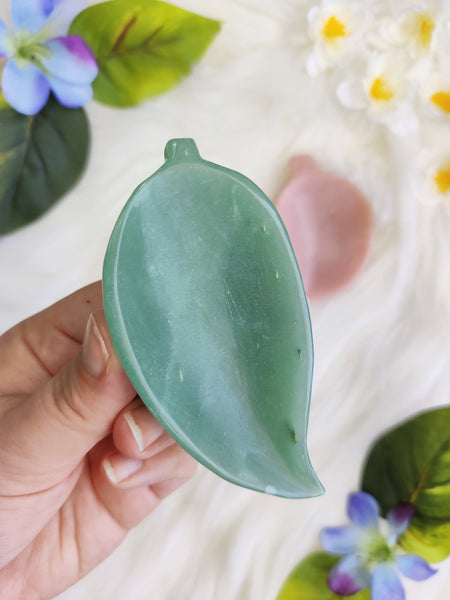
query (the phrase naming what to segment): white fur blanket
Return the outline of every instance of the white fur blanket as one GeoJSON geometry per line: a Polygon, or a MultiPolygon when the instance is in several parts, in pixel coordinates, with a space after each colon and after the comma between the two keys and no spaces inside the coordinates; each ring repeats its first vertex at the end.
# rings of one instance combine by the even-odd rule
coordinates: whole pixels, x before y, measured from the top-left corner
{"type": "MultiPolygon", "coordinates": [[[[449,121],[430,125],[425,136],[395,137],[384,125],[369,125],[364,115],[346,109],[337,101],[332,73],[312,79],[305,70],[306,13],[318,0],[177,0],[177,5],[223,21],[222,31],[189,77],[171,91],[134,109],[114,110],[91,101],[87,108],[92,129],[92,149],[87,171],[78,185],[41,220],[0,240],[0,327],[1,331],[74,290],[99,278],[108,238],[118,214],[135,186],[162,164],[165,142],[172,137],[194,137],[203,157],[246,174],[274,200],[286,179],[288,158],[295,153],[311,153],[323,166],[353,180],[369,197],[375,216],[374,241],[366,268],[351,285],[328,300],[310,303],[315,345],[315,368],[308,441],[311,459],[327,493],[316,500],[285,500],[238,488],[201,468],[193,481],[162,504],[105,563],[59,598],[66,600],[273,600],[292,567],[310,552],[319,549],[318,534],[323,526],[344,524],[346,496],[358,488],[361,467],[368,447],[381,432],[422,409],[450,402],[449,340],[450,336],[450,204],[447,198],[432,206],[421,201],[418,191],[419,150],[425,145],[442,150],[449,149],[449,121]]],[[[409,600],[448,600],[450,592],[450,564],[445,562],[437,575],[425,583],[406,585],[409,600]]],[[[0,16],[9,12],[9,0],[0,0],[0,16]]]]}

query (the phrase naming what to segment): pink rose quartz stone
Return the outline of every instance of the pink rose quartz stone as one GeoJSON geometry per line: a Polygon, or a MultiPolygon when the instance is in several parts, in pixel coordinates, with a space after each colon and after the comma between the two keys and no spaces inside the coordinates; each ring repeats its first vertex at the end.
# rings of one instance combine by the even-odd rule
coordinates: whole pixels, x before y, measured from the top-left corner
{"type": "Polygon", "coordinates": [[[373,226],[372,212],[365,196],[351,183],[342,177],[321,170],[310,156],[296,156],[289,161],[291,177],[275,203],[289,234],[301,272],[305,289],[309,298],[318,298],[331,294],[349,283],[362,268],[368,253],[372,236],[373,226]]]}

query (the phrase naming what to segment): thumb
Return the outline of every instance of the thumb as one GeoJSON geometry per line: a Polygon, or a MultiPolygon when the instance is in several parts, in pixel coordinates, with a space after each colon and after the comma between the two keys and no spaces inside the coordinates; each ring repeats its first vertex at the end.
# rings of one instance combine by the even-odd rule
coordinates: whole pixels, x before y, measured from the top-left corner
{"type": "Polygon", "coordinates": [[[45,489],[54,485],[74,470],[90,449],[99,441],[110,433],[115,419],[120,412],[135,397],[136,393],[122,367],[112,345],[103,311],[98,311],[89,317],[82,346],[77,356],[66,364],[55,377],[49,380],[36,392],[13,407],[2,419],[2,447],[8,449],[7,464],[14,462],[12,472],[17,483],[26,483],[28,489],[32,483],[36,490],[45,489]]]}

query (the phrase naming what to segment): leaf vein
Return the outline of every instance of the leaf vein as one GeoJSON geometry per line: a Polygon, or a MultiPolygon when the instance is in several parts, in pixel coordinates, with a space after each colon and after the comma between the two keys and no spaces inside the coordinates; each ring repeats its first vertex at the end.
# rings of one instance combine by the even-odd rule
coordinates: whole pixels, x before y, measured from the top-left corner
{"type": "Polygon", "coordinates": [[[8,148],[1,151],[1,156],[5,156],[6,157],[15,152],[22,146],[26,144],[26,140],[25,139],[23,140],[18,142],[14,144],[8,148]]]}
{"type": "MultiPolygon", "coordinates": [[[[130,48],[120,48],[121,44],[116,47],[116,43],[111,49],[111,51],[103,55],[99,55],[96,57],[97,61],[106,61],[115,58],[136,54],[140,52],[144,52],[150,55],[157,55],[149,46],[153,39],[164,29],[163,24],[151,32],[141,43],[130,48]]],[[[173,43],[172,39],[169,43],[173,43]]],[[[121,41],[123,41],[123,37],[121,41]]]]}
{"type": "Polygon", "coordinates": [[[135,24],[137,20],[137,16],[135,14],[123,27],[119,33],[112,46],[111,50],[111,54],[116,54],[118,50],[124,41],[130,30],[135,24]]]}
{"type": "Polygon", "coordinates": [[[42,116],[42,117],[49,129],[50,129],[55,133],[59,140],[62,149],[65,153],[67,157],[67,155],[66,140],[63,133],[61,131],[51,120],[42,116]]]}
{"type": "Polygon", "coordinates": [[[438,448],[435,452],[430,458],[424,469],[420,474],[416,489],[412,493],[409,501],[412,505],[416,501],[420,493],[424,490],[425,484],[426,479],[435,463],[440,457],[442,453],[450,443],[450,439],[446,439],[438,448]]]}
{"type": "Polygon", "coordinates": [[[32,133],[35,125],[36,119],[34,115],[30,117],[25,133],[25,138],[23,142],[24,148],[20,162],[20,167],[17,171],[17,176],[13,186],[14,191],[14,195],[12,201],[12,205],[16,205],[16,197],[18,184],[20,180],[26,160],[30,148],[30,144],[32,137],[32,133]]]}

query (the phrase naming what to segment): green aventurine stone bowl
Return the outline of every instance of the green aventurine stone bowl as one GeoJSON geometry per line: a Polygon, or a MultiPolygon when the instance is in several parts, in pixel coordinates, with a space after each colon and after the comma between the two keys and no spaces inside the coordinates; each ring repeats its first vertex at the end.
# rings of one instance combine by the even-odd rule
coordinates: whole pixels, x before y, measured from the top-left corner
{"type": "Polygon", "coordinates": [[[103,276],[104,308],[113,343],[124,368],[143,401],[172,437],[202,464],[226,480],[251,489],[288,498],[312,497],[324,491],[309,462],[306,439],[313,361],[312,335],[307,303],[297,263],[286,231],[276,210],[260,189],[243,175],[201,159],[193,139],[169,140],[165,151],[166,163],[134,191],[115,225],[105,257],[103,276]]]}

